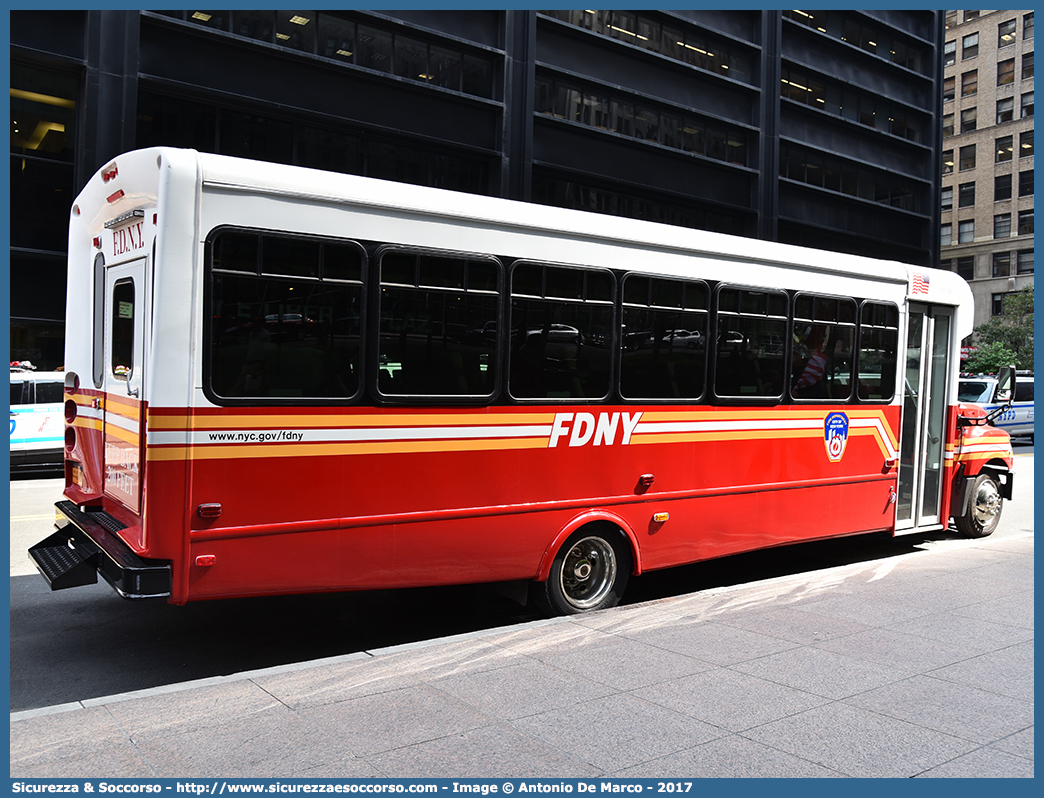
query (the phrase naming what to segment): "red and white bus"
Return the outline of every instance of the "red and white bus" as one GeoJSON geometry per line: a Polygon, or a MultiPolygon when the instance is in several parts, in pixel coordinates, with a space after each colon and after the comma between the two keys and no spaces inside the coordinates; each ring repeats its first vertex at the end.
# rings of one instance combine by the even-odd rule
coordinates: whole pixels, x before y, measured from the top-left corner
{"type": "Polygon", "coordinates": [[[870,532],[911,533],[947,528],[951,515],[965,535],[989,535],[1012,488],[1010,440],[976,409],[957,406],[958,347],[973,325],[971,290],[957,274],[620,218],[161,147],[127,153],[98,171],[71,210],[65,396],[65,487],[56,533],[30,551],[54,589],[96,581],[99,572],[125,597],[164,596],[172,604],[227,597],[487,582],[523,583],[546,612],[575,613],[614,605],[633,574],[765,547],[870,532]]]}

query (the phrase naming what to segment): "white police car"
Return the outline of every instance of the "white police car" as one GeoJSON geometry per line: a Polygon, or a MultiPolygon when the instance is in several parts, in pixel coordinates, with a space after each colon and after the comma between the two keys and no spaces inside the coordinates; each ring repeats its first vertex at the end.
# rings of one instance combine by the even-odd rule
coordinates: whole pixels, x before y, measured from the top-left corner
{"type": "MultiPolygon", "coordinates": [[[[1012,437],[1023,436],[1034,437],[1034,378],[1032,373],[1017,372],[1014,400],[1011,406],[996,417],[993,422],[995,426],[1008,432],[1012,437]]],[[[958,401],[981,404],[989,413],[1002,405],[994,399],[999,377],[995,375],[960,376],[958,391],[958,401]]]]}
{"type": "Polygon", "coordinates": [[[16,472],[61,470],[64,462],[64,384],[65,374],[61,372],[40,372],[11,370],[10,431],[11,472],[16,472]]]}

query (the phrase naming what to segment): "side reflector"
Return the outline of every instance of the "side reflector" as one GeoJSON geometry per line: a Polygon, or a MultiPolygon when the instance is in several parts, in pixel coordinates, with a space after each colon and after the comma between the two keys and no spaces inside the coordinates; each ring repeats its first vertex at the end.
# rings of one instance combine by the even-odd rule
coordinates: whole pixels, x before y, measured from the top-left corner
{"type": "Polygon", "coordinates": [[[654,482],[655,478],[653,474],[644,474],[639,477],[639,484],[642,486],[647,487],[651,486],[654,482]]]}
{"type": "Polygon", "coordinates": [[[653,515],[653,521],[657,523],[663,523],[669,520],[669,513],[665,512],[660,512],[653,515]]]}
{"type": "Polygon", "coordinates": [[[205,503],[198,506],[197,513],[201,518],[216,518],[220,516],[222,511],[222,505],[219,503],[205,503]]]}
{"type": "Polygon", "coordinates": [[[107,202],[111,204],[117,201],[123,197],[125,193],[121,188],[107,198],[107,202]]]}
{"type": "Polygon", "coordinates": [[[206,567],[213,566],[216,562],[216,555],[200,555],[195,558],[195,563],[197,566],[206,567]]]}

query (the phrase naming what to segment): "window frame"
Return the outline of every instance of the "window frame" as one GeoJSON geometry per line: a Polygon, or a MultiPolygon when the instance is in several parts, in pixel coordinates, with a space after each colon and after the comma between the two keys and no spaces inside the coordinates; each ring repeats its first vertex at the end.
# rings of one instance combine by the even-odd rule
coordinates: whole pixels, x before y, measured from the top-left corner
{"type": "Polygon", "coordinates": [[[548,403],[553,404],[597,404],[606,402],[618,392],[617,355],[615,343],[619,323],[619,288],[617,274],[610,268],[557,262],[528,258],[520,258],[513,261],[507,269],[502,296],[502,312],[508,333],[504,346],[506,350],[503,371],[506,387],[504,396],[512,402],[519,404],[548,403]],[[554,302],[581,305],[591,305],[608,308],[607,375],[605,393],[597,396],[517,396],[512,390],[512,372],[515,355],[510,340],[514,325],[514,302],[516,298],[525,301],[554,302]],[[583,299],[569,299],[547,294],[547,268],[578,271],[585,275],[583,279],[583,299]],[[519,268],[536,266],[543,268],[540,294],[515,293],[514,288],[515,274],[519,268]],[[608,300],[587,298],[587,273],[605,274],[609,280],[610,296],[608,300]]]}
{"type": "MultiPolygon", "coordinates": [[[[848,404],[854,397],[857,378],[856,369],[859,357],[858,341],[860,322],[860,305],[854,297],[846,297],[806,291],[798,291],[792,296],[789,315],[791,328],[788,337],[788,349],[791,353],[784,363],[793,366],[793,350],[798,338],[797,327],[799,323],[812,325],[819,324],[828,325],[834,328],[850,328],[851,336],[851,349],[848,375],[849,389],[848,395],[844,397],[799,397],[794,395],[795,377],[792,369],[788,370],[787,395],[791,403],[802,405],[809,404],[848,404]],[[797,318],[799,301],[804,298],[836,302],[838,310],[834,320],[797,318]],[[851,311],[851,322],[846,322],[838,318],[842,303],[850,303],[851,311]]],[[[824,372],[824,382],[828,378],[824,372]]]]}
{"type": "Polygon", "coordinates": [[[367,375],[366,383],[378,405],[401,406],[443,405],[448,406],[486,406],[497,401],[500,395],[504,365],[503,350],[505,268],[501,259],[491,255],[387,243],[381,243],[374,251],[372,257],[371,282],[372,310],[369,324],[364,328],[370,340],[363,342],[372,369],[363,373],[367,375]],[[404,290],[442,294],[472,294],[493,297],[496,323],[495,340],[492,348],[494,376],[491,390],[487,393],[438,394],[433,392],[411,393],[384,393],[380,385],[382,328],[382,307],[381,298],[386,287],[395,290],[404,290]],[[420,284],[420,261],[422,257],[489,263],[493,265],[496,272],[497,286],[494,291],[420,284]],[[390,254],[403,254],[415,257],[414,284],[385,281],[382,272],[384,258],[390,254]]]}
{"type": "Polygon", "coordinates": [[[350,406],[359,404],[367,391],[367,355],[365,338],[367,333],[369,295],[368,286],[369,257],[364,243],[354,239],[321,236],[274,229],[222,224],[213,228],[207,233],[204,243],[203,293],[203,325],[202,388],[207,399],[216,406],[229,407],[350,406]],[[218,274],[284,282],[297,282],[309,284],[325,283],[357,287],[359,292],[360,312],[359,320],[360,342],[358,353],[359,374],[356,389],[352,395],[341,397],[259,396],[225,396],[218,393],[213,386],[214,278],[213,254],[216,240],[224,233],[235,233],[258,236],[259,242],[255,268],[252,272],[217,269],[218,274]],[[262,272],[262,248],[259,240],[265,237],[284,238],[349,247],[357,251],[360,258],[360,280],[327,279],[280,275],[262,272]]]}
{"type": "Polygon", "coordinates": [[[776,405],[784,403],[789,394],[786,383],[788,376],[787,368],[792,347],[787,339],[792,332],[793,306],[791,296],[786,290],[766,287],[730,283],[723,281],[714,286],[712,311],[713,319],[711,336],[714,342],[713,353],[710,357],[712,364],[710,368],[710,394],[715,404],[728,405],[776,405]],[[781,384],[778,394],[736,395],[719,393],[720,374],[718,337],[722,329],[723,319],[732,317],[758,319],[783,320],[783,347],[781,384]],[[722,311],[720,298],[723,291],[733,291],[780,296],[784,301],[784,311],[782,316],[745,313],[741,310],[733,311],[722,311]]]}
{"type": "Polygon", "coordinates": [[[710,394],[710,363],[712,355],[709,345],[714,314],[711,306],[713,290],[706,280],[692,278],[641,272],[627,271],[617,279],[619,314],[617,320],[617,328],[619,335],[617,346],[616,382],[615,387],[624,402],[656,404],[698,404],[706,402],[710,394]],[[624,388],[624,362],[625,338],[623,327],[628,309],[642,309],[654,312],[676,312],[680,314],[700,313],[704,315],[703,344],[702,391],[696,397],[641,397],[628,395],[624,388]],[[689,307],[687,302],[683,302],[683,307],[656,304],[650,295],[648,304],[627,301],[627,281],[634,278],[650,280],[650,291],[652,291],[651,281],[658,280],[680,283],[687,289],[691,286],[702,289],[705,301],[705,308],[689,307]]]}

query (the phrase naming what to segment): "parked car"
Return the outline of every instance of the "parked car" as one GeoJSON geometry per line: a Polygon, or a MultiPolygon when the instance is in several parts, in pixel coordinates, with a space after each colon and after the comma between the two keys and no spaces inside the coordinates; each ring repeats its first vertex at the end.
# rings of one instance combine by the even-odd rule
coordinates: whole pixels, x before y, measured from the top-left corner
{"type": "Polygon", "coordinates": [[[10,415],[11,472],[58,471],[64,466],[64,372],[50,372],[12,371],[10,375],[11,387],[10,415]]]}
{"type": "MultiPolygon", "coordinates": [[[[1034,378],[1032,374],[1018,372],[1016,376],[1016,386],[1013,405],[993,420],[996,427],[1006,430],[1012,437],[1028,436],[1032,439],[1034,432],[1034,378]]],[[[959,381],[958,394],[958,401],[980,404],[989,412],[1000,406],[995,397],[998,380],[997,375],[976,375],[974,376],[962,376],[959,381]]]]}

